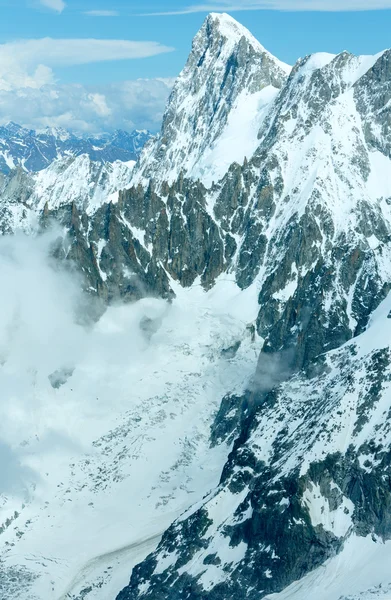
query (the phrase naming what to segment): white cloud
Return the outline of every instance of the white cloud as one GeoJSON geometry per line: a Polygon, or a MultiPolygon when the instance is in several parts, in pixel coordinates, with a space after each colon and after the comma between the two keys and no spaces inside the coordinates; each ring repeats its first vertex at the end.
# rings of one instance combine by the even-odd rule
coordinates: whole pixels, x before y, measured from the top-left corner
{"type": "MultiPolygon", "coordinates": [[[[61,235],[61,231],[52,231],[41,236],[29,237],[20,234],[0,237],[0,270],[4,292],[0,297],[0,472],[0,493],[12,493],[23,498],[25,490],[45,472],[38,457],[66,457],[67,465],[78,451],[81,457],[86,446],[86,424],[89,423],[89,443],[96,438],[96,432],[106,420],[110,397],[118,398],[117,408],[129,409],[129,390],[139,378],[139,372],[169,344],[171,333],[162,332],[149,342],[139,325],[146,318],[158,319],[169,318],[167,331],[171,332],[182,313],[161,300],[151,299],[125,306],[110,307],[98,323],[87,326],[81,326],[82,308],[93,309],[82,296],[78,279],[51,259],[52,245],[61,235]],[[59,390],[54,390],[50,382],[60,379],[62,374],[64,383],[70,377],[70,381],[59,390]]],[[[192,322],[187,313],[180,321],[192,322]]]]}
{"type": "Polygon", "coordinates": [[[126,40],[74,39],[60,39],[45,38],[33,40],[21,40],[0,45],[0,90],[10,91],[14,89],[27,88],[40,88],[44,85],[54,83],[52,68],[59,66],[67,66],[114,60],[137,59],[156,55],[172,51],[174,49],[152,41],[143,41],[137,42],[126,40]]]}
{"type": "Polygon", "coordinates": [[[119,127],[131,129],[137,127],[157,130],[172,83],[165,80],[137,80],[103,86],[62,85],[56,81],[54,70],[57,66],[68,66],[102,61],[143,58],[173,50],[156,42],[136,42],[123,40],[75,39],[70,40],[46,38],[34,40],[23,40],[0,45],[0,122],[11,120],[36,129],[46,126],[64,126],[78,131],[95,132],[119,127]]]}
{"type": "Polygon", "coordinates": [[[91,10],[89,11],[85,11],[84,14],[89,16],[100,17],[115,17],[119,16],[119,12],[114,10],[91,10]]]}
{"type": "Polygon", "coordinates": [[[61,85],[54,82],[38,87],[29,87],[7,90],[0,90],[0,122],[5,123],[11,120],[33,129],[40,129],[48,126],[68,128],[83,133],[93,133],[120,128],[130,130],[137,128],[156,131],[160,125],[166,102],[174,80],[158,79],[140,79],[106,85],[90,87],[73,84],[61,85]]]}
{"type": "Polygon", "coordinates": [[[149,16],[156,15],[164,15],[187,14],[202,12],[230,12],[264,10],[299,11],[320,11],[327,12],[358,11],[391,9],[391,0],[249,0],[242,2],[230,2],[226,0],[215,0],[213,3],[190,5],[181,10],[165,11],[161,12],[149,13],[149,16]]]}
{"type": "Polygon", "coordinates": [[[89,100],[91,100],[92,106],[98,116],[105,117],[109,117],[112,113],[112,109],[108,107],[107,101],[105,95],[98,93],[91,93],[88,97],[89,100]]]}
{"type": "Polygon", "coordinates": [[[58,12],[60,13],[65,9],[66,5],[66,3],[62,0],[40,0],[41,5],[58,12]]]}
{"type": "Polygon", "coordinates": [[[6,61],[11,59],[21,65],[28,66],[42,64],[50,67],[75,65],[114,60],[133,59],[143,58],[173,51],[173,47],[168,47],[154,41],[107,40],[97,39],[64,39],[42,38],[38,39],[21,40],[0,45],[0,69],[6,61]]]}
{"type": "Polygon", "coordinates": [[[11,57],[8,61],[0,62],[0,91],[9,91],[24,88],[29,88],[38,89],[45,85],[55,82],[52,70],[44,65],[39,65],[28,71],[14,60],[11,57]]]}

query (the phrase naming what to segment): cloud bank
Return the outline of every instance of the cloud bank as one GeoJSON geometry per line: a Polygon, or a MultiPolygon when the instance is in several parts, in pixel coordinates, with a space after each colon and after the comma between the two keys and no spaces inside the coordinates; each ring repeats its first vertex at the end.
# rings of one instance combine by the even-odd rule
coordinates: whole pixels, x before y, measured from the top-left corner
{"type": "Polygon", "coordinates": [[[165,46],[153,41],[145,41],[137,42],[126,40],[76,39],[61,39],[44,38],[33,40],[21,40],[0,45],[0,90],[9,91],[14,88],[29,87],[38,88],[45,84],[53,83],[55,80],[52,68],[118,60],[140,59],[173,51],[173,48],[165,46]]]}
{"type": "Polygon", "coordinates": [[[60,84],[56,79],[54,69],[60,67],[116,60],[140,59],[172,51],[173,49],[155,42],[137,42],[122,40],[74,39],[72,40],[46,38],[34,40],[24,40],[0,45],[0,122],[4,123],[10,120],[20,123],[25,126],[37,129],[48,126],[69,128],[79,132],[94,133],[117,128],[146,128],[154,131],[159,127],[167,98],[173,81],[165,79],[142,79],[105,85],[89,86],[66,84],[60,84]]]}
{"type": "MultiPolygon", "coordinates": [[[[24,497],[33,484],[46,486],[46,465],[55,466],[54,475],[63,461],[66,465],[87,447],[91,453],[91,442],[105,430],[114,404],[119,413],[128,411],[132,387],[138,382],[143,368],[148,374],[148,366],[154,362],[155,353],[166,355],[166,347],[178,321],[178,313],[163,300],[147,299],[134,304],[110,307],[97,323],[84,324],[86,320],[81,318],[81,308],[89,308],[76,275],[64,270],[51,257],[51,249],[61,232],[54,230],[39,237],[30,237],[20,234],[0,237],[0,270],[3,292],[0,298],[0,398],[0,493],[24,497]],[[145,319],[154,319],[159,326],[163,318],[171,318],[167,332],[148,337],[142,326],[145,319]]],[[[185,324],[192,321],[187,315],[182,318],[185,324]]]]}
{"type": "Polygon", "coordinates": [[[111,84],[104,86],[88,87],[80,85],[62,85],[56,84],[25,88],[9,91],[0,91],[0,125],[12,121],[17,122],[31,129],[41,129],[47,127],[62,127],[80,133],[88,133],[92,134],[119,128],[127,130],[140,129],[159,130],[166,102],[172,86],[172,79],[140,79],[111,84]]]}
{"type": "Polygon", "coordinates": [[[45,390],[48,375],[60,365],[72,364],[85,346],[85,333],[81,327],[75,324],[74,310],[80,295],[76,281],[65,273],[52,268],[48,251],[58,234],[53,233],[34,239],[23,235],[7,236],[0,238],[0,273],[4,285],[0,303],[0,394],[2,399],[0,409],[0,470],[3,475],[0,487],[0,493],[21,494],[36,478],[24,462],[24,448],[22,444],[31,435],[33,427],[38,437],[47,427],[50,431],[54,428],[50,421],[53,408],[49,403],[46,418],[44,414],[45,390]],[[36,393],[41,386],[43,394],[36,393]]]}

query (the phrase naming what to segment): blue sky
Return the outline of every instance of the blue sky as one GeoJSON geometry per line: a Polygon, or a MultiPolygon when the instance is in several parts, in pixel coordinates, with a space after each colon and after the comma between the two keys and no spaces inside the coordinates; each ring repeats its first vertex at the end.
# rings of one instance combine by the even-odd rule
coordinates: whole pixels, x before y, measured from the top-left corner
{"type": "Polygon", "coordinates": [[[134,0],[0,0],[0,123],[11,118],[31,127],[61,125],[81,130],[144,127],[157,129],[172,80],[184,65],[194,36],[208,12],[225,10],[250,29],[267,49],[284,61],[293,64],[298,57],[317,51],[337,53],[345,49],[355,53],[372,54],[391,46],[391,0],[215,0],[204,4],[183,0],[148,0],[141,3],[134,0]],[[20,97],[32,99],[28,110],[20,97]],[[39,41],[49,37],[51,41],[39,41]]]}

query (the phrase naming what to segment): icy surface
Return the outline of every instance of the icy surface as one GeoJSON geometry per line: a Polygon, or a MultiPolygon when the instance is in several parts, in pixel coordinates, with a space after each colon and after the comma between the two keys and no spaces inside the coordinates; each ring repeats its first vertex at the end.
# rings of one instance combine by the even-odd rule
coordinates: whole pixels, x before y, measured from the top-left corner
{"type": "Polygon", "coordinates": [[[212,146],[206,149],[192,171],[192,177],[199,179],[208,187],[222,178],[234,162],[242,164],[245,158],[251,158],[259,144],[258,132],[272,102],[278,94],[278,90],[272,86],[268,86],[259,92],[251,94],[247,91],[243,91],[238,98],[236,104],[230,113],[226,127],[220,136],[212,146]]]}
{"type": "Polygon", "coordinates": [[[391,596],[391,575],[389,569],[391,558],[391,542],[377,543],[370,538],[362,538],[353,535],[346,544],[343,552],[301,580],[293,584],[281,593],[264,596],[265,600],[388,600],[391,596]]]}

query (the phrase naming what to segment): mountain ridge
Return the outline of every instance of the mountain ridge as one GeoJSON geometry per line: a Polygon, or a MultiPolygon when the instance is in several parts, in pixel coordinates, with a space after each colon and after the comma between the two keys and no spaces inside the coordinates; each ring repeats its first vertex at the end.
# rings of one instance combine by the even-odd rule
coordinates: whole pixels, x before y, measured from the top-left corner
{"type": "Polygon", "coordinates": [[[18,166],[29,172],[38,172],[48,167],[56,159],[84,154],[88,154],[91,159],[98,162],[114,162],[118,160],[125,162],[137,159],[145,143],[151,138],[152,134],[145,130],[136,130],[130,133],[121,130],[117,130],[111,134],[104,133],[98,136],[81,136],[65,129],[49,127],[45,129],[37,131],[25,128],[12,122],[0,126],[0,172],[7,173],[18,166]]]}

